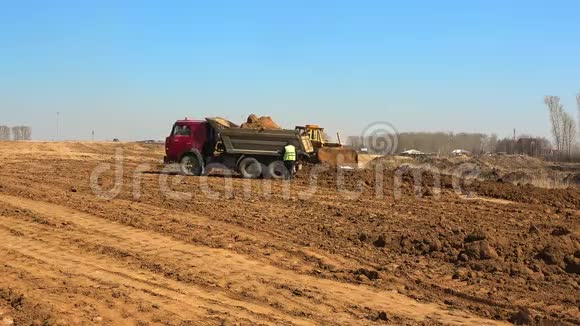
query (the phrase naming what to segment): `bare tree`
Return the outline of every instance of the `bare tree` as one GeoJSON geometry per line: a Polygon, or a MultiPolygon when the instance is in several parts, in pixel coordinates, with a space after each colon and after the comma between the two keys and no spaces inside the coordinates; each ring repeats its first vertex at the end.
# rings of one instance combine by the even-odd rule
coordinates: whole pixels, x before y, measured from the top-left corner
{"type": "Polygon", "coordinates": [[[545,96],[544,101],[548,108],[549,112],[550,120],[552,128],[552,133],[556,147],[559,152],[563,152],[563,129],[562,122],[563,110],[563,106],[560,102],[560,98],[557,96],[545,96]]]}
{"type": "Polygon", "coordinates": [[[32,131],[31,127],[27,126],[21,126],[22,141],[23,140],[31,140],[32,131]]]}
{"type": "Polygon", "coordinates": [[[32,132],[31,128],[27,126],[13,126],[12,129],[13,140],[17,141],[26,140],[31,140],[31,136],[32,132]]]}
{"type": "Polygon", "coordinates": [[[576,136],[576,123],[571,115],[567,112],[563,112],[562,117],[562,135],[563,149],[568,156],[569,157],[572,151],[572,146],[574,143],[576,136]]]}
{"type": "Polygon", "coordinates": [[[578,124],[577,129],[580,133],[580,93],[579,94],[578,93],[576,97],[578,113],[577,119],[578,117],[578,124]]]}
{"type": "Polygon", "coordinates": [[[11,136],[11,132],[10,127],[6,126],[0,126],[0,141],[9,141],[11,136]]]}
{"type": "Polygon", "coordinates": [[[15,126],[11,128],[12,132],[12,139],[16,141],[20,140],[21,139],[20,128],[17,126],[15,126]]]}
{"type": "Polygon", "coordinates": [[[498,142],[498,138],[496,134],[493,134],[489,135],[485,135],[482,137],[481,144],[481,153],[489,153],[494,152],[498,142]]]}

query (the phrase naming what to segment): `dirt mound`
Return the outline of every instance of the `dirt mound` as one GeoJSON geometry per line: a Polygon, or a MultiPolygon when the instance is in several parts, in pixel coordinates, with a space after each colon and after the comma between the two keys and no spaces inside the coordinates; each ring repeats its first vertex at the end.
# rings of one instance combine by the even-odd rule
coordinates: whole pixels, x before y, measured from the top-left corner
{"type": "Polygon", "coordinates": [[[576,189],[547,189],[539,188],[529,184],[521,185],[515,185],[510,183],[506,183],[487,181],[475,181],[467,188],[481,196],[507,200],[511,201],[534,204],[543,204],[562,209],[577,209],[580,205],[580,192],[576,189]]]}
{"type": "Polygon", "coordinates": [[[515,170],[523,168],[528,168],[541,169],[546,167],[546,162],[541,159],[524,155],[493,155],[489,156],[483,156],[478,159],[481,162],[497,168],[503,170],[515,170]]]}
{"type": "Polygon", "coordinates": [[[469,258],[474,259],[486,260],[487,259],[494,259],[498,257],[498,255],[494,248],[485,240],[477,241],[471,242],[465,245],[465,253],[469,258]]]}
{"type": "Polygon", "coordinates": [[[282,129],[271,117],[267,116],[258,117],[256,114],[252,114],[247,118],[246,122],[241,125],[241,129],[254,129],[273,130],[282,129]]]}
{"type": "Polygon", "coordinates": [[[413,169],[419,169],[436,172],[448,175],[461,175],[465,174],[474,175],[492,175],[496,173],[494,169],[478,159],[467,157],[440,157],[430,156],[411,158],[412,157],[390,156],[385,156],[374,159],[367,166],[368,169],[374,169],[378,166],[385,168],[394,170],[404,166],[408,166],[413,169]]]}
{"type": "Polygon", "coordinates": [[[569,175],[567,179],[566,178],[566,182],[570,184],[570,185],[579,186],[580,186],[580,173],[573,175],[569,175]]]}
{"type": "Polygon", "coordinates": [[[506,174],[501,177],[500,181],[503,182],[518,184],[519,183],[526,183],[526,181],[530,179],[530,176],[526,173],[522,171],[518,171],[514,172],[511,172],[506,174]]]}
{"type": "Polygon", "coordinates": [[[55,320],[51,311],[50,307],[37,304],[32,301],[23,294],[16,290],[11,288],[0,288],[0,325],[50,325],[55,324],[55,320]],[[6,306],[10,309],[7,313],[3,313],[2,306],[6,306]]]}
{"type": "MultiPolygon", "coordinates": [[[[372,170],[379,168],[386,169],[391,169],[393,170],[400,166],[404,164],[408,164],[414,162],[414,158],[403,156],[394,156],[388,155],[386,156],[380,156],[372,159],[367,163],[365,168],[372,170]]],[[[362,155],[359,153],[359,160],[362,155]]]]}
{"type": "Polygon", "coordinates": [[[417,169],[428,170],[445,175],[475,178],[481,181],[496,181],[518,185],[524,185],[529,184],[539,188],[550,189],[562,189],[580,186],[579,166],[572,164],[549,163],[537,158],[515,155],[502,156],[462,157],[438,157],[432,156],[408,158],[404,161],[399,156],[385,156],[376,158],[365,166],[369,169],[374,169],[378,166],[394,170],[404,165],[417,169]]]}
{"type": "Polygon", "coordinates": [[[434,189],[439,188],[443,191],[461,190],[461,193],[522,203],[548,205],[558,210],[569,209],[577,209],[580,205],[580,193],[577,188],[557,189],[540,188],[527,182],[519,181],[527,175],[523,173],[513,173],[507,176],[506,180],[499,178],[495,181],[497,175],[491,171],[488,179],[482,180],[468,178],[477,171],[469,170],[478,168],[470,164],[461,170],[461,175],[457,174],[453,176],[442,172],[440,176],[436,170],[431,170],[427,167],[404,163],[396,168],[389,161],[381,163],[381,158],[371,162],[374,167],[360,170],[340,171],[334,166],[310,166],[299,173],[299,179],[337,189],[342,188],[348,190],[359,190],[371,192],[382,188],[384,194],[393,194],[395,183],[398,183],[397,188],[402,195],[429,197],[433,194],[434,189]]]}
{"type": "Polygon", "coordinates": [[[516,313],[511,317],[510,317],[509,321],[515,325],[531,325],[535,324],[535,321],[528,310],[521,310],[516,313]]]}
{"type": "MultiPolygon", "coordinates": [[[[334,166],[327,164],[309,165],[311,164],[303,166],[305,167],[297,174],[297,180],[305,185],[314,185],[349,191],[359,191],[363,192],[375,186],[374,176],[370,170],[341,170],[334,166]]],[[[389,183],[392,187],[392,178],[387,178],[385,181],[389,183]]]]}

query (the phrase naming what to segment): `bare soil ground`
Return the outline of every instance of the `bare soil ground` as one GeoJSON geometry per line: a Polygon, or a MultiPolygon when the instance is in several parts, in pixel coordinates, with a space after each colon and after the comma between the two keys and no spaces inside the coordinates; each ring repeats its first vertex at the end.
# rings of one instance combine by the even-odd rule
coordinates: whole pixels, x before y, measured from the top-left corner
{"type": "Polygon", "coordinates": [[[0,142],[0,323],[22,325],[126,324],[130,325],[329,324],[354,325],[390,324],[399,325],[501,325],[510,321],[522,324],[580,324],[580,191],[576,189],[544,189],[498,182],[470,182],[458,193],[444,176],[441,194],[429,189],[434,180],[426,175],[420,189],[406,173],[399,184],[392,170],[340,172],[308,167],[292,183],[212,177],[181,177],[162,172],[162,145],[103,143],[54,143],[0,142]],[[97,196],[93,188],[112,189],[116,178],[123,184],[112,200],[97,196]],[[122,173],[115,173],[116,162],[122,166],[122,173]],[[122,151],[122,162],[114,157],[122,151]],[[400,194],[392,190],[400,184],[400,194]]]}

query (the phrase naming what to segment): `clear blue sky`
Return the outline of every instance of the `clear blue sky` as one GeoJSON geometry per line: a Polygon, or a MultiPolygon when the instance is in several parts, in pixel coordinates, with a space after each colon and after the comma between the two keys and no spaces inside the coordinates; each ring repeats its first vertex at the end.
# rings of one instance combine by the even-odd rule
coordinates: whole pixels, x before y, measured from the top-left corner
{"type": "Polygon", "coordinates": [[[508,136],[514,127],[521,133],[550,135],[542,98],[548,94],[561,96],[568,110],[575,112],[574,96],[580,89],[580,1],[495,0],[383,1],[90,1],[19,1],[0,2],[0,124],[26,124],[32,126],[34,139],[53,139],[55,134],[57,110],[61,112],[62,136],[68,139],[90,139],[90,130],[96,130],[96,139],[161,139],[167,134],[173,121],[185,117],[223,116],[238,121],[251,112],[271,115],[287,127],[307,122],[318,123],[345,135],[359,133],[365,125],[377,120],[388,120],[401,131],[419,130],[496,132],[501,136],[508,136]]]}

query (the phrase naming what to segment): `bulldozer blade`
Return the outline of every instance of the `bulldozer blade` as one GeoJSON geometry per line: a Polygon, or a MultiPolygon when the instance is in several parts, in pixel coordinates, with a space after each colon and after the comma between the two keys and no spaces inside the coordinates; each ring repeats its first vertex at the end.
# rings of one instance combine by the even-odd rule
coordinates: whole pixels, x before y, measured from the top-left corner
{"type": "Polygon", "coordinates": [[[319,149],[318,154],[318,160],[323,163],[333,166],[356,166],[358,162],[358,154],[354,149],[345,147],[324,147],[319,149]]]}

